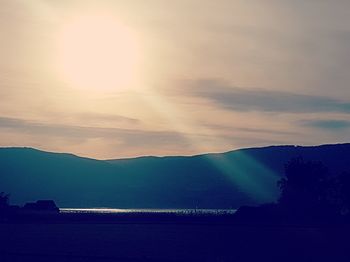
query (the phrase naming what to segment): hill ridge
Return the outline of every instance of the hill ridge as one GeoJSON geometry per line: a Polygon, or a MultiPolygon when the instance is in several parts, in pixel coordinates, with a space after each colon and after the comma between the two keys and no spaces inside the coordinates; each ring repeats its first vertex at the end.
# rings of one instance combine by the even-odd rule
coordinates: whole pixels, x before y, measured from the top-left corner
{"type": "Polygon", "coordinates": [[[59,206],[82,207],[102,206],[121,208],[236,208],[242,205],[255,204],[276,201],[279,192],[276,183],[283,175],[285,163],[294,157],[301,156],[309,160],[320,160],[334,172],[339,172],[350,169],[350,143],[341,143],[316,146],[299,146],[289,145],[248,148],[230,151],[223,153],[213,153],[189,156],[140,157],[136,158],[109,160],[98,160],[91,158],[80,157],[72,154],[48,152],[31,148],[14,147],[10,148],[0,148],[0,190],[11,194],[12,203],[19,204],[40,199],[54,199],[59,206]]]}

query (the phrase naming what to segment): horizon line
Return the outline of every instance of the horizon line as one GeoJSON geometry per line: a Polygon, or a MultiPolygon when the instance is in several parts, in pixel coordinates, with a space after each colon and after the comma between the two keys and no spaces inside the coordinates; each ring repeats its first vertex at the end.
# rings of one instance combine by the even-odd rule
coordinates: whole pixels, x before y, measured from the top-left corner
{"type": "Polygon", "coordinates": [[[274,147],[312,147],[329,146],[342,145],[346,145],[350,144],[350,142],[334,142],[336,143],[314,144],[274,144],[263,146],[244,147],[230,150],[226,151],[216,152],[206,152],[194,154],[174,155],[145,155],[129,157],[112,158],[104,159],[95,158],[67,152],[50,151],[39,148],[32,147],[28,146],[0,146],[0,150],[5,149],[28,149],[47,153],[54,154],[60,154],[69,155],[85,159],[100,161],[126,160],[145,158],[155,158],[178,157],[197,157],[206,155],[210,155],[223,154],[232,152],[236,151],[252,149],[260,149],[274,147]]]}

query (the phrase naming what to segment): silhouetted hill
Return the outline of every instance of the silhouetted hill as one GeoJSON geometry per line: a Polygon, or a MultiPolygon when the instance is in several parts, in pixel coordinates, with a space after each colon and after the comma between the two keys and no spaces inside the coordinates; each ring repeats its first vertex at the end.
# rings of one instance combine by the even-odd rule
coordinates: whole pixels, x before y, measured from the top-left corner
{"type": "Polygon", "coordinates": [[[293,157],[302,156],[307,160],[320,160],[334,172],[349,170],[350,144],[338,144],[309,147],[293,146],[273,146],[269,147],[244,149],[218,154],[209,154],[187,157],[183,156],[169,157],[144,157],[127,159],[107,160],[97,160],[79,157],[71,154],[51,153],[29,148],[0,148],[0,190],[11,193],[11,202],[19,204],[40,199],[53,199],[61,207],[109,207],[132,208],[236,208],[242,205],[250,205],[273,201],[278,197],[278,189],[276,183],[283,174],[284,164],[293,157]]]}

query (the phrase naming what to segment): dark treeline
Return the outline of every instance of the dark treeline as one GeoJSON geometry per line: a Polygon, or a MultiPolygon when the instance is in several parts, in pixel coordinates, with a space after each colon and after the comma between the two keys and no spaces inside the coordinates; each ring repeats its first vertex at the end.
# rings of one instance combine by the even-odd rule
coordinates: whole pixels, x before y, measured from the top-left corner
{"type": "Polygon", "coordinates": [[[0,192],[0,214],[6,211],[9,206],[9,195],[4,193],[5,192],[0,192]]]}
{"type": "Polygon", "coordinates": [[[281,195],[279,200],[279,204],[294,210],[299,210],[304,212],[335,215],[345,215],[349,214],[350,206],[350,174],[346,172],[339,174],[331,174],[326,166],[325,166],[320,162],[306,162],[301,157],[290,161],[286,166],[286,177],[281,179],[279,182],[279,186],[281,190],[281,195]]]}
{"type": "Polygon", "coordinates": [[[241,207],[236,214],[236,218],[240,221],[259,223],[306,223],[311,224],[328,223],[332,224],[350,222],[350,173],[345,171],[338,174],[333,174],[322,162],[316,161],[307,161],[301,157],[290,160],[285,166],[285,176],[277,183],[280,190],[280,196],[277,203],[272,203],[266,204],[256,207],[241,207]]]}

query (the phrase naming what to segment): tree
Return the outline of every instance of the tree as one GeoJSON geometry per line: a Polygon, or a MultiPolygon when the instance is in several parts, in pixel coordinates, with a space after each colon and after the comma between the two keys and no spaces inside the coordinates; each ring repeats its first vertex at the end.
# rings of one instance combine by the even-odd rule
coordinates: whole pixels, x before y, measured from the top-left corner
{"type": "Polygon", "coordinates": [[[342,172],[336,179],[336,188],[337,202],[340,214],[349,214],[350,212],[350,172],[342,172]]]}
{"type": "Polygon", "coordinates": [[[300,157],[299,158],[295,158],[288,162],[285,167],[285,178],[283,178],[278,182],[281,192],[279,203],[282,205],[299,209],[309,210],[310,211],[316,208],[318,209],[322,207],[329,206],[331,197],[330,196],[332,181],[328,169],[321,162],[307,161],[300,157]]]}
{"type": "Polygon", "coordinates": [[[9,195],[4,193],[5,192],[1,192],[0,195],[0,216],[6,212],[9,206],[9,195]]]}

